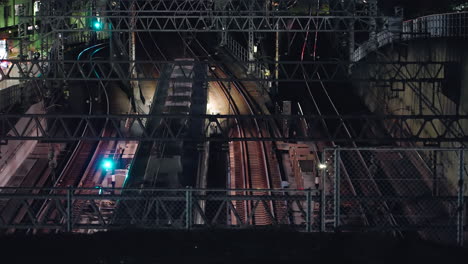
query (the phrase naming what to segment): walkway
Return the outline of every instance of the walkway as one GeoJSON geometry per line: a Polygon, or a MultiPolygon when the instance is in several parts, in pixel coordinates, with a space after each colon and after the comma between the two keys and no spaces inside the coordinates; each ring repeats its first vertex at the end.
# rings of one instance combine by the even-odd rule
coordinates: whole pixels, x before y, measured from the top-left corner
{"type": "Polygon", "coordinates": [[[374,41],[369,40],[359,46],[354,52],[351,57],[351,62],[357,62],[361,60],[369,54],[379,48],[392,43],[403,40],[404,41],[420,38],[439,38],[446,37],[468,39],[468,12],[460,12],[458,13],[436,14],[405,21],[403,23],[401,32],[393,32],[386,30],[376,34],[376,40],[374,41]]]}

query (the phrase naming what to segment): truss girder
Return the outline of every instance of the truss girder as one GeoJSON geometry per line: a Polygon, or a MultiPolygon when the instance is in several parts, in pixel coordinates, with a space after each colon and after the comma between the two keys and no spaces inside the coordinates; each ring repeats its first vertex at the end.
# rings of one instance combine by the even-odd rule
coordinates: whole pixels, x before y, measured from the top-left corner
{"type": "MultiPolygon", "coordinates": [[[[357,63],[338,61],[308,61],[300,62],[294,61],[266,62],[252,61],[240,62],[238,64],[246,68],[263,69],[273,69],[277,64],[279,72],[278,78],[272,75],[262,78],[255,75],[218,77],[207,75],[207,81],[260,81],[315,82],[337,82],[358,81],[367,82],[371,81],[400,83],[413,82],[441,82],[445,80],[443,73],[450,62],[358,62],[362,65],[365,64],[373,70],[362,76],[355,75],[352,79],[348,76],[348,69],[357,63]],[[317,72],[321,78],[317,79],[317,72]]],[[[198,64],[202,67],[222,67],[223,62],[190,61],[118,60],[102,60],[89,62],[85,61],[69,60],[54,61],[48,60],[31,60],[27,61],[17,60],[5,60],[11,63],[11,68],[0,68],[0,76],[2,80],[56,80],[79,81],[127,81],[158,80],[167,77],[145,75],[135,76],[130,73],[134,70],[138,72],[159,72],[162,68],[175,69],[184,66],[198,64]],[[46,75],[48,65],[56,65],[61,75],[46,75]],[[18,77],[11,73],[15,71],[21,73],[18,77]],[[99,75],[95,75],[95,71],[99,71],[99,75]],[[27,65],[24,69],[21,65],[27,65]]],[[[182,70],[179,80],[193,80],[194,71],[198,67],[192,67],[182,70]]]]}
{"type": "MultiPolygon", "coordinates": [[[[350,21],[355,21],[354,32],[369,32],[370,29],[368,21],[371,18],[367,16],[327,16],[289,15],[267,16],[267,14],[257,14],[253,15],[245,14],[232,14],[228,15],[212,13],[208,14],[188,15],[182,14],[162,15],[142,13],[133,18],[128,15],[100,15],[101,21],[112,21],[112,27],[105,27],[100,31],[107,32],[247,32],[251,31],[262,32],[349,32],[350,28],[350,21]],[[133,19],[135,19],[135,27],[132,26],[133,19]],[[314,24],[314,28],[309,26],[314,24]]],[[[92,20],[94,16],[84,15],[76,15],[72,14],[64,16],[46,16],[38,17],[41,21],[46,22],[49,29],[55,32],[68,32],[73,33],[90,31],[88,21],[92,20]],[[76,22],[73,24],[70,23],[71,20],[76,22]]],[[[384,19],[384,17],[378,17],[374,19],[384,19]]]]}
{"type": "Polygon", "coordinates": [[[413,115],[399,116],[359,115],[337,116],[321,116],[317,115],[295,116],[273,115],[202,115],[198,116],[188,115],[66,115],[60,114],[30,115],[26,114],[20,115],[5,114],[0,116],[0,141],[15,140],[40,140],[64,142],[80,140],[98,140],[111,141],[115,140],[158,141],[162,142],[177,141],[194,141],[198,142],[209,141],[282,141],[291,140],[308,141],[361,142],[377,141],[381,144],[386,143],[410,141],[427,143],[434,142],[468,142],[468,138],[465,133],[468,116],[413,115]],[[244,124],[251,123],[250,128],[258,124],[267,130],[272,129],[274,125],[283,123],[296,124],[307,122],[306,134],[292,136],[281,132],[269,137],[250,136],[242,137],[236,136],[228,124],[234,124],[240,120],[244,124]],[[185,134],[181,128],[173,128],[169,124],[176,122],[188,126],[191,121],[201,121],[205,122],[205,129],[199,135],[185,134]],[[210,127],[215,126],[220,133],[220,137],[207,137],[210,127]],[[103,136],[103,124],[107,124],[107,128],[116,132],[111,136],[103,136]],[[323,129],[325,123],[330,133],[326,135],[316,135],[315,130],[323,129]],[[15,126],[18,119],[22,119],[25,125],[21,128],[15,126]],[[154,119],[158,125],[153,127],[148,127],[144,124],[154,123],[154,119]],[[392,135],[377,131],[379,127],[392,135]],[[84,128],[88,129],[88,133],[82,134],[84,128]],[[127,131],[139,131],[131,133],[127,131]]]}
{"type": "MultiPolygon", "coordinates": [[[[280,14],[290,12],[283,8],[274,8],[272,0],[271,5],[267,5],[265,0],[179,0],[160,0],[156,1],[152,0],[140,0],[136,1],[132,0],[116,0],[109,3],[114,7],[118,7],[120,10],[115,11],[125,12],[135,2],[135,10],[139,12],[157,12],[180,13],[206,12],[210,10],[221,10],[225,12],[247,12],[247,10],[251,9],[257,12],[263,12],[267,9],[270,14],[280,14]]],[[[365,5],[361,5],[361,8],[355,8],[357,7],[353,1],[335,1],[327,1],[328,3],[329,12],[335,14],[348,13],[351,8],[358,14],[368,14],[368,10],[366,9],[365,5]]],[[[278,6],[287,6],[292,2],[289,0],[275,0],[274,3],[278,6]]],[[[316,6],[317,0],[309,0],[312,6],[316,6]]],[[[75,9],[72,11],[80,11],[80,9],[75,9]]],[[[306,10],[301,13],[308,13],[308,11],[306,10]]],[[[296,12],[301,12],[300,10],[296,10],[296,12]]]]}
{"type": "MultiPolygon", "coordinates": [[[[82,188],[54,189],[20,188],[11,193],[7,193],[3,189],[0,198],[11,206],[16,205],[19,210],[23,212],[23,217],[19,220],[8,216],[4,213],[0,215],[0,229],[27,229],[31,228],[67,231],[82,229],[103,229],[120,228],[132,225],[144,226],[148,228],[185,228],[193,225],[214,227],[219,226],[251,226],[252,222],[241,219],[236,208],[235,203],[239,201],[251,202],[257,205],[270,203],[283,204],[290,210],[295,205],[301,209],[300,215],[292,222],[283,215],[268,214],[273,224],[286,224],[304,229],[304,221],[313,221],[312,216],[308,217],[302,206],[312,206],[312,202],[319,202],[320,196],[319,192],[309,191],[311,198],[308,205],[302,205],[308,202],[305,192],[298,192],[288,195],[270,190],[261,195],[257,194],[260,190],[227,190],[213,194],[208,194],[203,190],[191,190],[133,189],[86,189],[82,188]],[[34,205],[45,202],[48,204],[46,212],[42,212],[34,205]],[[226,218],[226,214],[232,215],[235,221],[226,218]],[[200,206],[209,202],[210,206],[200,206]],[[102,190],[102,194],[97,193],[102,190]]],[[[251,220],[258,211],[253,210],[248,216],[251,220]]]]}

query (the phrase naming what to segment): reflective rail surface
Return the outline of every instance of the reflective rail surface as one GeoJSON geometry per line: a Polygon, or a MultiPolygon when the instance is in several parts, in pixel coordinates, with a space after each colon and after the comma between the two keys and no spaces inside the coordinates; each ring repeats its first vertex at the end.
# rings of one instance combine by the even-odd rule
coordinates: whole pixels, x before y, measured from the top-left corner
{"type": "Polygon", "coordinates": [[[402,22],[402,34],[388,31],[377,32],[375,41],[370,40],[360,45],[354,52],[351,58],[351,61],[355,62],[359,61],[373,51],[379,48],[398,40],[408,40],[420,38],[440,38],[445,37],[456,38],[460,38],[464,39],[468,38],[468,12],[460,12],[456,13],[451,13],[430,15],[402,22]]]}

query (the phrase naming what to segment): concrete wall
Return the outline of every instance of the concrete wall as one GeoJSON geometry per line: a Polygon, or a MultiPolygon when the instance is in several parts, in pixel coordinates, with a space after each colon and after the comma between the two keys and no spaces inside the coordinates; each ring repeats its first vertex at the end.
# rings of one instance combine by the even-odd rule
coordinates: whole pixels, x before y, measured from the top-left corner
{"type": "MultiPolygon", "coordinates": [[[[374,113],[404,115],[424,114],[429,115],[452,115],[459,114],[468,115],[468,41],[464,40],[442,39],[432,39],[428,40],[416,40],[405,43],[398,47],[387,46],[380,50],[380,55],[374,54],[370,56],[379,56],[378,60],[389,61],[419,61],[423,62],[438,61],[447,61],[454,62],[454,65],[439,73],[435,67],[428,67],[419,76],[424,77],[435,76],[445,78],[449,83],[444,86],[452,92],[460,94],[459,98],[451,98],[442,92],[444,84],[422,83],[394,83],[393,90],[384,83],[366,82],[354,83],[355,91],[363,100],[370,110],[374,113]]],[[[441,176],[449,178],[454,188],[458,177],[459,165],[457,152],[444,152],[439,158],[437,163],[441,168],[441,176]]],[[[363,77],[373,73],[376,69],[364,64],[360,64],[354,68],[353,73],[354,77],[363,77]]],[[[422,132],[427,136],[437,136],[436,130],[443,131],[444,124],[434,123],[434,128],[428,127],[422,132]]],[[[468,131],[468,122],[460,122],[460,129],[456,132],[468,131]]],[[[460,143],[442,143],[442,147],[460,147],[460,143]]],[[[408,67],[408,72],[403,71],[403,76],[415,73],[416,67],[408,67]]],[[[413,131],[417,131],[420,125],[415,122],[409,125],[413,131]]],[[[380,77],[388,77],[390,73],[384,73],[380,77]]],[[[465,154],[465,163],[468,163],[468,159],[465,154]]]]}
{"type": "MultiPolygon", "coordinates": [[[[0,163],[0,187],[4,187],[8,182],[14,174],[15,172],[27,158],[34,149],[36,147],[37,141],[29,140],[13,140],[4,145],[0,145],[0,152],[1,156],[0,163]]],[[[36,126],[29,124],[28,119],[20,118],[15,126],[15,127],[20,133],[26,129],[27,133],[24,135],[34,136],[41,133],[38,131],[36,131],[36,126]]],[[[42,103],[38,103],[31,106],[26,113],[29,114],[44,114],[44,109],[42,103]]],[[[45,127],[46,126],[45,121],[42,121],[42,126],[45,127]]],[[[13,133],[11,130],[9,133],[13,133]]]]}

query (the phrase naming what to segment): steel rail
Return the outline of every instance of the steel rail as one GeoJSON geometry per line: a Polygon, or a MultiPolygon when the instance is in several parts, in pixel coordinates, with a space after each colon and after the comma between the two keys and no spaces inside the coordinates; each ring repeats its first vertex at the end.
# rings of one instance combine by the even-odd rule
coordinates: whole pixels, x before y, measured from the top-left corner
{"type": "MultiPolygon", "coordinates": [[[[65,180],[65,185],[68,185],[69,180],[67,176],[72,172],[72,167],[80,154],[82,154],[88,148],[87,146],[92,143],[80,140],[76,145],[71,155],[59,176],[53,184],[53,186],[63,186],[65,180]]],[[[87,48],[80,52],[77,58],[79,60],[81,60],[84,54],[90,52],[89,57],[91,60],[95,53],[103,49],[103,43],[100,43],[87,48]]],[[[46,201],[43,202],[36,216],[38,220],[46,217],[44,214],[48,212],[47,207],[51,205],[46,201]]],[[[88,110],[89,114],[92,114],[93,108],[93,102],[92,98],[90,91],[89,82],[84,82],[88,90],[90,98],[89,99],[89,108],[88,110]]],[[[82,136],[85,136],[89,131],[89,127],[87,123],[83,129],[82,136]]],[[[81,68],[80,70],[83,75],[81,68]]],[[[76,182],[76,179],[73,181],[76,182]]],[[[74,184],[70,185],[73,186],[74,184]]]]}
{"type": "MultiPolygon", "coordinates": [[[[252,188],[250,180],[250,167],[248,155],[249,155],[246,142],[242,141],[242,142],[231,143],[233,147],[233,155],[235,155],[234,144],[239,144],[239,148],[241,159],[240,166],[240,170],[241,174],[239,178],[238,175],[234,175],[235,181],[235,185],[240,179],[241,184],[240,188],[252,188]]],[[[239,115],[241,114],[240,110],[233,97],[230,90],[226,86],[224,82],[218,81],[216,82],[229,103],[229,107],[234,114],[239,115]]],[[[236,205],[238,210],[241,214],[239,216],[241,221],[243,221],[246,225],[249,220],[248,216],[251,214],[252,208],[251,204],[244,201],[236,201],[236,205]]],[[[238,119],[234,119],[237,132],[240,138],[246,138],[246,133],[245,128],[238,119]]],[[[217,68],[213,70],[210,66],[209,71],[214,77],[218,78],[220,74],[224,75],[221,69],[217,68]],[[217,73],[218,70],[221,73],[217,73]]],[[[209,53],[203,46],[195,36],[194,40],[198,43],[198,46],[207,57],[211,57],[209,53]]],[[[198,60],[200,56],[195,53],[194,49],[191,48],[189,44],[185,42],[182,38],[187,49],[188,48],[194,57],[198,60]]],[[[231,222],[235,223],[237,222],[237,218],[232,218],[231,222]]],[[[245,195],[247,193],[241,193],[241,195],[245,195]]],[[[230,129],[228,126],[227,129],[230,129]]]]}

